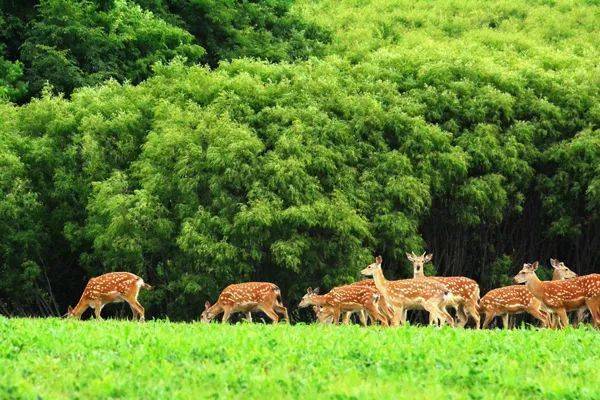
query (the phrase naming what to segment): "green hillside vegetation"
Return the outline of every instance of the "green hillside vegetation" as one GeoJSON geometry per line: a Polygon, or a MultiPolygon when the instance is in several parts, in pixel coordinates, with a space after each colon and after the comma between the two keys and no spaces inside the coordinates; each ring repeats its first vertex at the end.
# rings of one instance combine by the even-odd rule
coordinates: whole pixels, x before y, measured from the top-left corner
{"type": "Polygon", "coordinates": [[[99,323],[55,320],[0,319],[0,392],[10,399],[65,398],[103,399],[108,398],[155,398],[186,399],[209,398],[367,398],[397,399],[430,398],[469,399],[473,398],[596,399],[600,395],[596,367],[600,361],[598,353],[590,350],[597,344],[597,332],[585,329],[558,331],[545,330],[483,331],[426,328],[364,329],[357,326],[340,327],[317,325],[212,325],[159,322],[140,323],[105,321],[99,323]]]}
{"type": "MultiPolygon", "coordinates": [[[[251,51],[262,46],[226,46],[219,54],[220,35],[204,41],[195,21],[175,16],[171,2],[138,2],[143,9],[118,1],[97,15],[137,13],[126,36],[107,36],[122,52],[90,42],[76,64],[84,86],[109,76],[116,78],[101,85],[75,89],[80,83],[46,88],[41,96],[19,106],[8,102],[0,106],[0,312],[15,314],[59,314],[76,301],[87,278],[111,270],[130,270],[157,288],[145,297],[148,315],[185,319],[197,318],[205,300],[214,298],[227,283],[248,280],[268,280],[281,286],[285,304],[295,304],[307,286],[329,287],[358,279],[358,271],[377,253],[382,253],[388,278],[409,276],[405,251],[433,250],[435,269],[427,272],[448,275],[462,274],[478,279],[484,290],[504,284],[522,262],[559,257],[580,274],[596,271],[600,252],[600,87],[597,3],[590,1],[498,2],[491,5],[473,1],[408,2],[396,1],[328,1],[285,3],[289,19],[304,28],[306,44],[280,44],[299,37],[273,33],[276,57],[251,51]],[[140,42],[128,40],[141,17],[170,32],[175,46],[144,47],[137,60],[127,58],[140,42]],[[95,72],[85,66],[88,58],[97,66],[106,54],[110,68],[95,72]],[[282,56],[294,45],[307,52],[282,56]]],[[[59,37],[40,10],[29,26],[26,42],[41,44],[59,37]]],[[[85,13],[82,27],[114,20],[85,13]]],[[[262,38],[242,27],[235,29],[235,39],[262,38]]],[[[144,24],[143,37],[155,44],[152,25],[144,24]]],[[[71,70],[57,66],[61,80],[71,70]]],[[[9,68],[18,68],[22,61],[14,60],[9,68]]],[[[22,64],[31,74],[33,62],[22,64]]]]}

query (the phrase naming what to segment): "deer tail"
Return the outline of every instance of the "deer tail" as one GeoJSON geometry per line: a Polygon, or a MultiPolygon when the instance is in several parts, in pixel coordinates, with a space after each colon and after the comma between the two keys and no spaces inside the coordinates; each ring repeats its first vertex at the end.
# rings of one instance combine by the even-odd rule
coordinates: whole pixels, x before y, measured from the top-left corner
{"type": "Polygon", "coordinates": [[[152,290],[153,288],[152,286],[144,282],[144,281],[141,277],[138,281],[138,286],[141,288],[148,290],[152,290]]]}

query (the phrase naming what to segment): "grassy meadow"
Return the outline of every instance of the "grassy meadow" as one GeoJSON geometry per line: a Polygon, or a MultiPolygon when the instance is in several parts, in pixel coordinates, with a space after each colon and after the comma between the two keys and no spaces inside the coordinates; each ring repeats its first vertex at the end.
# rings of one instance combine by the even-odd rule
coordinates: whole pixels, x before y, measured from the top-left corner
{"type": "Polygon", "coordinates": [[[152,398],[175,399],[220,398],[412,398],[493,398],[596,399],[600,397],[598,333],[590,329],[556,331],[523,329],[510,331],[497,330],[485,331],[408,327],[396,329],[362,328],[358,326],[278,325],[247,324],[229,325],[153,321],[143,324],[126,321],[75,321],[55,319],[0,319],[0,399],[63,399],[152,398]]]}

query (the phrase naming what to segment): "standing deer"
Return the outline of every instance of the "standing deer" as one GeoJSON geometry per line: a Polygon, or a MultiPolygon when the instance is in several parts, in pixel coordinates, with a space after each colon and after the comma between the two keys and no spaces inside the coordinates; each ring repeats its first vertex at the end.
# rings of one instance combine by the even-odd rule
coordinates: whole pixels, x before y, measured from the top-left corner
{"type": "Polygon", "coordinates": [[[424,279],[408,279],[393,281],[388,281],[383,274],[381,266],[382,262],[381,256],[377,256],[374,262],[362,270],[361,274],[373,277],[376,287],[383,296],[387,304],[391,305],[393,312],[392,326],[397,326],[406,322],[406,310],[415,309],[421,309],[429,312],[429,324],[432,325],[437,320],[447,321],[451,326],[455,323],[452,318],[445,309],[446,303],[451,300],[453,296],[446,286],[432,280],[424,279]]]}
{"type": "MultiPolygon", "coordinates": [[[[577,277],[577,274],[570,269],[562,262],[558,260],[550,258],[550,262],[553,269],[553,273],[552,280],[563,280],[572,278],[577,277]]],[[[575,316],[574,321],[574,325],[577,326],[584,321],[586,313],[587,307],[585,306],[578,309],[575,316]]],[[[555,322],[553,318],[553,314],[550,315],[553,324],[558,323],[558,321],[555,322]]]]}
{"type": "Polygon", "coordinates": [[[143,306],[137,300],[141,288],[149,290],[153,287],[145,283],[143,279],[136,275],[128,272],[111,272],[90,279],[87,284],[80,299],[75,308],[68,307],[67,317],[79,318],[90,307],[94,309],[95,317],[101,319],[101,312],[104,306],[109,303],[127,302],[130,306],[134,319],[139,318],[142,323],[145,319],[145,311],[143,306]]]}
{"type": "MultiPolygon", "coordinates": [[[[308,288],[299,305],[300,309],[312,305],[321,307],[320,311],[330,315],[333,319],[333,324],[338,324],[340,316],[342,312],[353,312],[365,310],[384,326],[388,325],[387,319],[382,316],[377,305],[381,295],[377,290],[366,286],[354,285],[346,285],[332,289],[329,293],[322,295],[318,295],[318,289],[314,290],[308,288]]],[[[366,326],[366,319],[364,313],[360,312],[359,314],[362,326],[366,326]]],[[[347,324],[349,320],[345,319],[343,323],[347,324]]]]}
{"type": "Polygon", "coordinates": [[[537,261],[532,264],[526,263],[521,270],[514,278],[515,282],[520,283],[525,283],[530,292],[548,308],[560,318],[560,327],[564,328],[570,324],[567,315],[567,311],[575,310],[580,308],[585,304],[592,314],[592,319],[595,327],[600,327],[600,274],[592,274],[560,281],[540,281],[535,272],[539,264],[537,261]]]}
{"type": "Polygon", "coordinates": [[[205,309],[201,315],[201,322],[207,323],[222,313],[223,314],[222,321],[224,323],[228,321],[232,313],[242,312],[246,314],[246,319],[251,322],[251,312],[257,312],[262,311],[275,323],[279,322],[279,318],[278,314],[283,314],[285,320],[289,321],[287,309],[281,302],[281,292],[276,284],[265,282],[246,282],[248,283],[233,284],[226,287],[219,296],[217,302],[212,306],[208,300],[205,304],[205,309]]]}
{"type": "Polygon", "coordinates": [[[480,289],[476,281],[472,279],[464,277],[438,277],[436,276],[426,277],[424,273],[424,264],[431,261],[433,254],[428,254],[424,253],[420,256],[410,253],[406,253],[407,257],[413,264],[413,278],[418,279],[426,278],[434,280],[446,286],[453,293],[453,300],[449,302],[448,306],[455,309],[458,320],[458,325],[463,327],[468,323],[469,317],[474,319],[476,328],[479,329],[480,322],[480,318],[478,310],[478,303],[480,295],[480,289]]]}
{"type": "Polygon", "coordinates": [[[480,313],[486,315],[481,328],[485,329],[497,315],[502,317],[503,325],[505,329],[510,328],[510,315],[526,312],[541,321],[542,326],[548,326],[549,322],[549,315],[541,311],[542,305],[541,301],[535,298],[525,286],[519,285],[512,285],[491,290],[482,297],[480,301],[480,313]]]}
{"type": "MultiPolygon", "coordinates": [[[[387,319],[388,323],[391,323],[393,312],[391,308],[385,301],[384,297],[380,295],[378,302],[378,308],[380,313],[383,317],[387,319]]],[[[368,287],[378,291],[375,285],[375,282],[371,279],[364,279],[353,283],[350,285],[363,286],[368,287]]],[[[345,325],[353,312],[345,312],[343,319],[345,325]]],[[[371,323],[375,323],[376,319],[366,311],[371,322],[371,323]]],[[[360,312],[365,312],[364,310],[360,312]]]]}
{"type": "MultiPolygon", "coordinates": [[[[480,302],[480,312],[485,314],[485,319],[481,328],[486,328],[493,319],[497,316],[501,316],[504,328],[512,328],[514,324],[514,320],[511,316],[525,312],[540,320],[543,326],[556,326],[557,322],[553,321],[553,314],[549,313],[540,301],[533,296],[527,287],[520,285],[514,285],[505,287],[494,289],[487,293],[482,298],[480,302]]],[[[557,262],[557,260],[551,259],[551,263],[554,269],[553,272],[552,280],[556,281],[568,279],[578,276],[562,263],[557,262]]],[[[578,315],[583,310],[579,309],[578,315]]],[[[583,313],[587,309],[584,306],[583,313]]]]}

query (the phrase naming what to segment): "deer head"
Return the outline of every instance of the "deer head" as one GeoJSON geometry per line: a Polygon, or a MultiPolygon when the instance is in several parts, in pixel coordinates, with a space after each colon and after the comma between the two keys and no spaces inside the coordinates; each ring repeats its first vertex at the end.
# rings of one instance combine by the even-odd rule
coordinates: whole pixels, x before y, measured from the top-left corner
{"type": "Polygon", "coordinates": [[[415,275],[422,275],[423,273],[424,264],[431,261],[433,256],[433,253],[428,254],[427,255],[425,251],[420,257],[412,252],[410,254],[406,253],[408,260],[412,262],[415,275]]]}
{"type": "Polygon", "coordinates": [[[313,302],[314,297],[319,295],[319,288],[314,289],[314,291],[310,286],[308,289],[307,287],[307,292],[303,297],[300,302],[299,305],[300,308],[304,308],[314,304],[314,300],[313,302]]]}
{"type": "Polygon", "coordinates": [[[372,276],[374,275],[376,271],[381,270],[382,258],[380,255],[375,258],[375,262],[367,266],[367,267],[360,271],[362,275],[368,276],[372,276]]]}
{"type": "Polygon", "coordinates": [[[554,270],[553,273],[553,280],[563,280],[573,278],[577,276],[577,274],[568,268],[564,263],[558,260],[550,258],[550,262],[554,270]]]}
{"type": "Polygon", "coordinates": [[[204,323],[209,323],[215,316],[216,315],[211,312],[211,304],[208,300],[205,303],[205,310],[202,312],[200,321],[204,323]]]}
{"type": "Polygon", "coordinates": [[[528,263],[524,264],[520,272],[513,278],[515,282],[521,284],[521,283],[525,283],[532,279],[532,278],[536,276],[535,273],[539,265],[537,261],[532,264],[528,263]]]}

